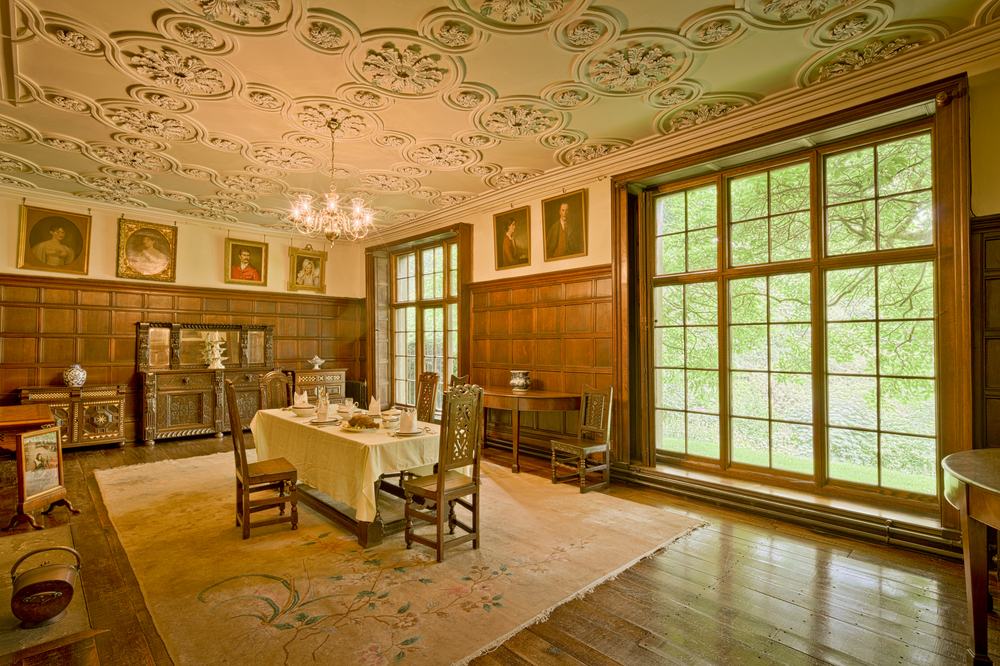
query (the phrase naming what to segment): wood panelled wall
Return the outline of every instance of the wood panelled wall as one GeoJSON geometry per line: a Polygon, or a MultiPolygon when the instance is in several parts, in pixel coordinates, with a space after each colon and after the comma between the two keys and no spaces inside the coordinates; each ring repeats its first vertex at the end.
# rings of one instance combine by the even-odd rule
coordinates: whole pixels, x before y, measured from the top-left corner
{"type": "MultiPolygon", "coordinates": [[[[472,284],[471,381],[483,385],[506,386],[510,380],[510,370],[531,370],[532,389],[579,393],[585,384],[598,388],[611,385],[613,364],[612,337],[611,266],[602,266],[472,284]]],[[[577,431],[578,413],[542,412],[521,414],[521,442],[542,444],[546,450],[551,436],[577,431]]],[[[510,416],[506,411],[489,415],[488,438],[510,440],[510,416]]]]}
{"type": "Polygon", "coordinates": [[[33,277],[0,274],[0,404],[16,404],[21,386],[63,385],[62,372],[70,363],[79,363],[88,373],[87,384],[128,384],[126,430],[128,441],[135,442],[140,425],[140,397],[136,364],[136,321],[226,324],[274,324],[274,364],[286,370],[310,369],[306,360],[317,354],[328,361],[323,368],[346,368],[349,380],[365,376],[365,304],[363,300],[248,291],[191,288],[152,283],[33,277]]]}
{"type": "Polygon", "coordinates": [[[973,442],[975,448],[991,448],[1000,447],[1000,214],[973,219],[971,223],[970,253],[972,280],[971,286],[973,398],[973,442]]]}

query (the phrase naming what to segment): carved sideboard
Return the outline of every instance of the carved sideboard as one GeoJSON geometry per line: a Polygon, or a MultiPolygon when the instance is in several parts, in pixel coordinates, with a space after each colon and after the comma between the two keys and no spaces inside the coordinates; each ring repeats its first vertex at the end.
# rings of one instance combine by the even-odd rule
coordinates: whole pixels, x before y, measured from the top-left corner
{"type": "Polygon", "coordinates": [[[259,376],[273,367],[273,325],[225,325],[140,322],[137,326],[137,368],[141,376],[143,413],[142,422],[143,441],[151,447],[157,439],[210,434],[220,437],[230,430],[225,400],[224,379],[232,380],[236,389],[239,413],[244,427],[248,427],[259,406],[259,376]],[[226,342],[222,369],[208,369],[204,355],[206,338],[217,332],[226,342]]]}
{"type": "Polygon", "coordinates": [[[92,385],[80,387],[62,387],[56,386],[24,387],[20,388],[20,401],[21,405],[34,404],[48,404],[60,430],[61,445],[64,449],[103,444],[116,444],[122,448],[126,439],[122,417],[125,411],[125,395],[126,385],[92,385]]]}
{"type": "Polygon", "coordinates": [[[315,370],[293,371],[293,390],[299,392],[308,391],[311,404],[316,402],[316,388],[322,386],[326,387],[328,399],[331,404],[339,404],[345,401],[346,369],[335,369],[333,370],[315,370]]]}

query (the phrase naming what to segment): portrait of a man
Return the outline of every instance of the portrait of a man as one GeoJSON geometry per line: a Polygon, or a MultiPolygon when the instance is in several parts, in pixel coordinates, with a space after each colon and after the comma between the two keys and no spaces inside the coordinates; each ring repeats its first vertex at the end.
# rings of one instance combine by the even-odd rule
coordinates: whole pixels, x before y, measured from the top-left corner
{"type": "Polygon", "coordinates": [[[530,265],[530,207],[524,207],[519,209],[494,215],[496,270],[530,265]]]}
{"type": "Polygon", "coordinates": [[[116,275],[120,277],[175,282],[177,233],[177,227],[135,221],[122,218],[119,223],[117,270],[116,275]]]}
{"type": "Polygon", "coordinates": [[[545,247],[545,260],[548,261],[587,255],[587,190],[583,189],[569,194],[543,201],[543,227],[545,247]]]}
{"type": "Polygon", "coordinates": [[[49,271],[86,274],[89,246],[90,217],[37,208],[23,204],[21,208],[21,219],[18,267],[49,271]]]}
{"type": "Polygon", "coordinates": [[[257,286],[267,286],[267,243],[227,238],[225,252],[227,270],[225,277],[225,283],[243,284],[257,286]]]}

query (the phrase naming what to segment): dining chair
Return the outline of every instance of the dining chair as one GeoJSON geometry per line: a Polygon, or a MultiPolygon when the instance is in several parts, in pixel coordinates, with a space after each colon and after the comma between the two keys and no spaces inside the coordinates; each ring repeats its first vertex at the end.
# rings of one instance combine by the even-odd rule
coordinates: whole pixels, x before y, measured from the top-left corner
{"type": "Polygon", "coordinates": [[[354,403],[362,407],[368,407],[369,402],[367,387],[367,381],[363,379],[361,380],[346,380],[345,385],[345,397],[353,399],[354,403]]]}
{"type": "Polygon", "coordinates": [[[403,481],[405,530],[405,542],[408,550],[416,542],[435,549],[438,563],[444,560],[444,550],[471,541],[473,549],[479,549],[480,527],[480,469],[483,390],[477,385],[465,385],[451,388],[444,393],[439,442],[438,467],[435,473],[403,481]],[[436,538],[416,534],[411,523],[415,520],[433,524],[436,528],[436,538]],[[471,513],[471,524],[457,518],[456,509],[459,505],[471,513]],[[451,535],[457,526],[466,533],[445,541],[444,535],[445,522],[451,535]],[[471,477],[459,469],[472,466],[471,477]],[[422,508],[414,498],[423,498],[425,504],[422,508]],[[433,508],[427,500],[434,500],[433,508]]]}
{"type": "Polygon", "coordinates": [[[258,376],[260,395],[260,404],[259,409],[274,409],[287,407],[291,405],[292,381],[291,376],[279,369],[258,376]]]}
{"type": "Polygon", "coordinates": [[[469,383],[470,374],[459,376],[452,374],[454,375],[450,375],[449,386],[454,386],[465,385],[469,383]]]}
{"type": "Polygon", "coordinates": [[[551,439],[552,455],[552,484],[571,479],[578,479],[581,493],[610,487],[610,444],[609,437],[612,396],[612,387],[597,389],[584,385],[581,399],[579,437],[575,439],[551,439]],[[601,481],[591,485],[586,484],[587,474],[603,472],[601,481]],[[574,473],[558,475],[558,467],[571,467],[574,473]],[[589,456],[602,454],[601,462],[595,461],[589,456]]]}
{"type": "Polygon", "coordinates": [[[417,402],[416,407],[418,420],[425,422],[433,422],[435,411],[435,397],[438,381],[438,374],[434,372],[425,372],[420,374],[418,379],[417,402]]]}
{"type": "Polygon", "coordinates": [[[297,529],[298,518],[297,503],[297,469],[283,458],[248,463],[234,384],[231,380],[225,379],[226,402],[230,423],[235,457],[236,477],[236,525],[243,527],[242,538],[248,540],[251,528],[290,522],[293,530],[297,529]],[[251,522],[251,514],[274,508],[279,508],[279,516],[251,522]],[[251,495],[263,491],[277,491],[278,494],[251,500],[251,495]],[[289,515],[285,515],[285,504],[290,504],[289,515]]]}

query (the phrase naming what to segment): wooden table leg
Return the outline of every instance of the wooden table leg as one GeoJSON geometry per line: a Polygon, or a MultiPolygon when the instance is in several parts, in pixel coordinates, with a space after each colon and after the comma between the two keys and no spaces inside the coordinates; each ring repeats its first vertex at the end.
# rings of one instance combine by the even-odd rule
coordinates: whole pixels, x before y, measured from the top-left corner
{"type": "Polygon", "coordinates": [[[511,410],[512,418],[512,440],[513,450],[512,473],[519,473],[519,410],[515,408],[511,410]]]}
{"type": "Polygon", "coordinates": [[[987,613],[988,577],[987,525],[970,518],[966,512],[962,510],[961,521],[964,550],[965,578],[967,597],[967,605],[970,622],[970,642],[971,646],[968,650],[968,663],[972,666],[985,666],[993,663],[988,654],[987,613]]]}

